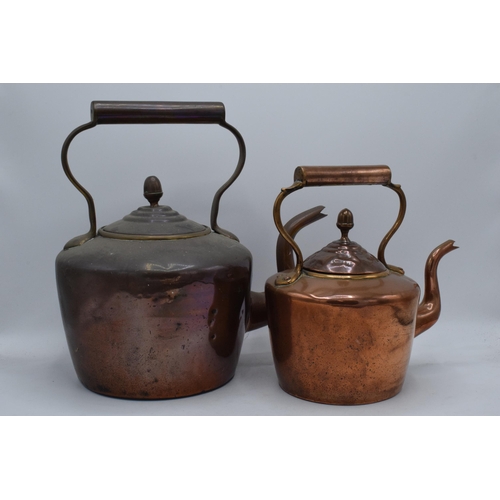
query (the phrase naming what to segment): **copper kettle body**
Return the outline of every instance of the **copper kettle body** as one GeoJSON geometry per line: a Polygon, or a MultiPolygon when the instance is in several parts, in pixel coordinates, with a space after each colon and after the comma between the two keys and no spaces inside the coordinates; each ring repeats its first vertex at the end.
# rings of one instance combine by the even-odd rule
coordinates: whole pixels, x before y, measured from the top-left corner
{"type": "Polygon", "coordinates": [[[420,289],[417,283],[405,276],[401,268],[387,264],[385,260],[385,247],[402,222],[406,208],[406,200],[401,187],[391,183],[391,172],[388,166],[363,167],[298,167],[295,172],[295,182],[290,188],[284,188],[276,200],[274,212],[275,221],[280,234],[277,247],[278,273],[267,280],[266,288],[269,328],[275,366],[280,386],[290,394],[303,399],[327,404],[350,405],[373,403],[393,397],[401,391],[409,362],[413,339],[436,322],[440,313],[440,297],[437,276],[437,266],[442,256],[456,248],[450,239],[436,248],[429,257],[426,264],[424,297],[419,304],[420,289]],[[377,259],[348,237],[353,225],[353,216],[347,208],[340,212],[337,224],[342,234],[341,238],[305,260],[293,237],[302,227],[323,216],[321,206],[299,215],[283,227],[280,210],[283,199],[291,193],[306,186],[339,185],[354,185],[358,184],[379,184],[390,188],[399,195],[400,209],[397,220],[380,245],[377,259]],[[297,256],[295,266],[292,251],[297,256]]]}
{"type": "Polygon", "coordinates": [[[56,277],[61,313],[70,352],[77,375],[85,387],[103,395],[135,399],[164,399],[198,394],[222,386],[234,376],[245,331],[262,326],[266,323],[263,296],[250,292],[252,256],[233,234],[219,227],[217,221],[220,197],[242,171],[245,158],[245,146],[240,133],[225,121],[225,109],[221,103],[131,102],[99,101],[91,104],[91,122],[76,129],[68,136],[62,150],[63,168],[69,179],[86,198],[89,209],[90,231],[69,241],[56,259],[56,277]],[[119,221],[97,230],[93,198],[76,180],[69,168],[67,154],[70,143],[77,134],[98,124],[120,124],[125,123],[216,123],[233,133],[240,147],[240,156],[234,174],[218,191],[213,199],[210,228],[189,220],[168,206],[158,204],[162,194],[161,184],[155,176],[147,178],[143,189],[150,206],[141,207],[119,221]]]}

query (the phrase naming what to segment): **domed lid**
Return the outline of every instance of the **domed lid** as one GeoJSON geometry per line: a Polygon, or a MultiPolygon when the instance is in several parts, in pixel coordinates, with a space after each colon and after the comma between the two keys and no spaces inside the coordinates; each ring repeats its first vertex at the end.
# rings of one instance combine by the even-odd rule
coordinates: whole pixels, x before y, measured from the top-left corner
{"type": "Polygon", "coordinates": [[[348,232],[354,225],[352,212],[347,209],[345,209],[340,212],[338,217],[337,226],[341,231],[342,237],[323,248],[306,259],[303,266],[305,270],[323,274],[358,275],[363,275],[387,272],[387,267],[375,257],[358,244],[348,238],[348,232]]]}
{"type": "Polygon", "coordinates": [[[189,238],[209,234],[211,229],[188,219],[168,206],[160,205],[158,203],[163,194],[161,184],[157,177],[151,176],[144,181],[144,195],[151,205],[140,207],[122,219],[100,229],[99,234],[104,237],[124,239],[174,239],[189,238]]]}

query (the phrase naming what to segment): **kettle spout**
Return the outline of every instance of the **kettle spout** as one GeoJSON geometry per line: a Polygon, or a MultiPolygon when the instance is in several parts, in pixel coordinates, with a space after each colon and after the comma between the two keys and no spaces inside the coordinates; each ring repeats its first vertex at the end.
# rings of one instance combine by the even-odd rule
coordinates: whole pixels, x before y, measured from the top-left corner
{"type": "MultiPolygon", "coordinates": [[[[263,327],[267,325],[267,314],[265,296],[265,292],[256,292],[252,291],[250,299],[250,312],[249,323],[247,327],[247,331],[251,331],[263,327]]],[[[285,226],[288,233],[293,237],[304,227],[326,216],[327,215],[320,212],[326,207],[322,206],[317,206],[301,213],[290,220],[285,226]]],[[[281,235],[278,238],[276,250],[278,272],[295,267],[292,248],[281,235]]]]}
{"type": "Polygon", "coordinates": [[[439,262],[443,256],[457,248],[454,244],[454,240],[448,240],[440,245],[432,251],[427,260],[425,270],[425,289],[423,298],[418,308],[417,313],[415,336],[417,336],[433,326],[438,320],[441,310],[441,303],[440,294],[437,276],[437,269],[439,262]]]}
{"type": "MultiPolygon", "coordinates": [[[[302,229],[308,225],[321,219],[328,215],[320,212],[326,207],[322,206],[317,206],[301,213],[290,219],[285,226],[285,229],[292,238],[302,229]]],[[[295,265],[294,261],[292,248],[280,234],[277,241],[276,252],[277,270],[280,272],[288,269],[292,269],[295,265]]]]}

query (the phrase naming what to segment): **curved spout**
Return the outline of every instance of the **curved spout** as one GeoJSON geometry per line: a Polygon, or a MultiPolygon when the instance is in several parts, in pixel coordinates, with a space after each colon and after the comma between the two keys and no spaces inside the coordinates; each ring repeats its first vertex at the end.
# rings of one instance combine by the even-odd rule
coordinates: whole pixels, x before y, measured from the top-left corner
{"type": "MultiPolygon", "coordinates": [[[[297,233],[306,226],[327,216],[327,214],[321,213],[325,206],[317,206],[306,211],[300,213],[288,221],[285,228],[293,239],[297,233]]],[[[295,266],[292,249],[285,239],[280,235],[277,240],[276,253],[277,268],[278,272],[293,268],[295,266]]]]}
{"type": "Polygon", "coordinates": [[[425,289],[423,298],[418,308],[416,322],[415,337],[427,330],[437,322],[441,311],[441,302],[437,274],[437,267],[442,257],[453,250],[459,248],[454,245],[454,240],[447,240],[432,251],[427,260],[425,270],[425,289]]]}
{"type": "MultiPolygon", "coordinates": [[[[265,292],[257,292],[251,291],[250,304],[250,319],[247,327],[247,331],[251,331],[263,327],[267,325],[267,314],[265,296],[265,292]]],[[[301,213],[291,219],[285,226],[289,234],[293,237],[304,227],[326,216],[327,215],[320,212],[326,207],[322,206],[317,206],[301,213]]],[[[294,267],[293,253],[291,247],[280,235],[278,238],[276,251],[277,255],[277,263],[278,271],[289,269],[294,267]]]]}

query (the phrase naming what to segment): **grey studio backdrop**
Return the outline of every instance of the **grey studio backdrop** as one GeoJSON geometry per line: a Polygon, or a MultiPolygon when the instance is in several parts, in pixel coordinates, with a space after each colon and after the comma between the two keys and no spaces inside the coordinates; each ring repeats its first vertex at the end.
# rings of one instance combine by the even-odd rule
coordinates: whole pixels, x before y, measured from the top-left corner
{"type": "MultiPolygon", "coordinates": [[[[500,411],[500,314],[498,304],[500,225],[500,85],[430,84],[247,84],[4,84],[0,86],[0,213],[1,235],[0,415],[498,415],[500,411]],[[68,240],[89,230],[86,201],[64,176],[60,160],[61,143],[74,128],[90,120],[90,102],[96,100],[222,101],[225,105],[227,121],[238,129],[247,143],[247,160],[242,175],[222,197],[219,224],[237,235],[254,256],[253,290],[263,291],[265,280],[275,272],[275,247],[277,232],[272,219],[272,207],[280,188],[292,184],[295,166],[388,164],[392,169],[393,182],[403,185],[409,206],[403,225],[386,249],[387,262],[403,267],[408,275],[423,285],[424,262],[432,249],[447,239],[455,239],[459,249],[443,258],[439,271],[443,310],[438,324],[415,340],[407,378],[401,394],[388,401],[359,407],[328,406],[299,400],[282,392],[276,379],[267,328],[247,333],[235,378],[223,388],[202,395],[170,401],[132,401],[113,399],[91,393],[78,383],[70,358],[59,313],[54,271],[54,258],[68,240]]],[[[195,221],[208,225],[211,201],[216,190],[231,174],[237,162],[238,147],[231,133],[216,125],[102,125],[80,134],[68,151],[72,172],[94,197],[99,227],[114,221],[147,202],[142,197],[143,180],[156,174],[163,182],[164,202],[195,221]]],[[[356,225],[349,235],[373,254],[398,213],[397,195],[380,186],[307,188],[289,197],[283,205],[283,219],[321,203],[329,216],[302,231],[297,238],[306,256],[339,237],[335,224],[338,211],[346,207],[353,211],[356,225]]]]}

